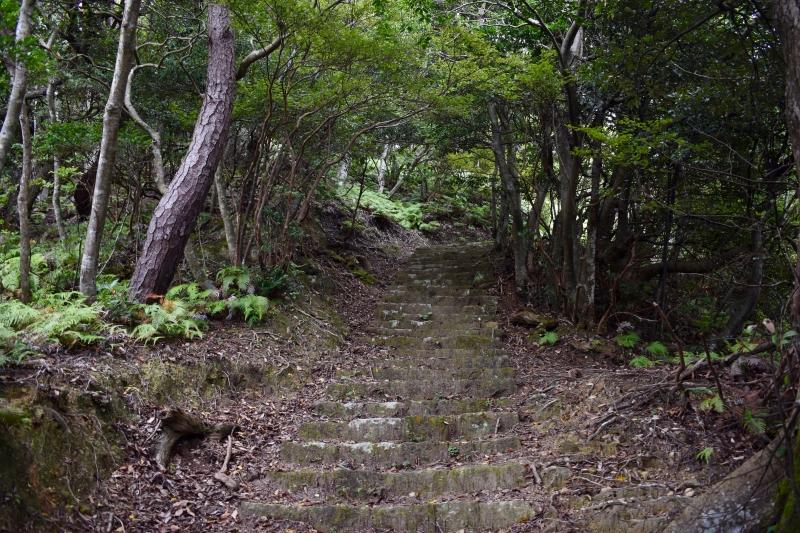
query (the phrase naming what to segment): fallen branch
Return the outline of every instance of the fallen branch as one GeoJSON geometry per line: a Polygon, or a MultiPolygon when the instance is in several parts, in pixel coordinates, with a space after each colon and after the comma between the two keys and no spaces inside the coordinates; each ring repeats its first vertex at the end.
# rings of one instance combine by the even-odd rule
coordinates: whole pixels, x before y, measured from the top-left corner
{"type": "Polygon", "coordinates": [[[227,450],[225,459],[220,471],[214,474],[214,479],[224,484],[230,491],[234,491],[238,489],[238,483],[229,476],[226,473],[231,455],[232,449],[232,436],[229,433],[227,443],[227,450]]]}
{"type": "MultiPolygon", "coordinates": [[[[722,366],[728,366],[732,364],[741,357],[755,355],[772,350],[776,346],[770,341],[765,341],[749,351],[742,351],[733,353],[727,356],[721,363],[722,366]]],[[[707,361],[701,359],[694,365],[683,372],[680,378],[681,381],[686,379],[691,375],[699,371],[704,370],[709,367],[707,361]]]]}
{"type": "Polygon", "coordinates": [[[586,442],[589,443],[601,433],[605,427],[614,422],[618,419],[618,416],[614,416],[604,422],[600,426],[593,434],[588,437],[586,442]]]}

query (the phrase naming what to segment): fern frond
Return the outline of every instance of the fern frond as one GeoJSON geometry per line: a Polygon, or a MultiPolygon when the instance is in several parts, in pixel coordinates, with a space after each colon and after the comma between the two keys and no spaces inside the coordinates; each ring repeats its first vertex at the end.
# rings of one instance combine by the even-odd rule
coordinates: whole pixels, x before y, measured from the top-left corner
{"type": "Polygon", "coordinates": [[[0,325],[17,330],[24,328],[36,321],[39,317],[39,311],[17,300],[0,303],[0,325]]]}

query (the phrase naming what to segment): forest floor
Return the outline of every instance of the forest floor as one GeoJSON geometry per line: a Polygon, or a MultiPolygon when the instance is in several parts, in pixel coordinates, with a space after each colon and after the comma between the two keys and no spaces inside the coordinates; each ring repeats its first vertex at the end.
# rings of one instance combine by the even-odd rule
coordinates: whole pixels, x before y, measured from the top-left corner
{"type": "MultiPolygon", "coordinates": [[[[169,373],[225,361],[227,369],[236,368],[243,375],[220,377],[209,391],[180,389],[192,385],[175,377],[170,387],[162,384],[157,394],[120,386],[120,395],[130,415],[113,423],[115,431],[123,437],[108,479],[96,474],[97,488],[78,497],[71,493],[72,504],[33,519],[70,531],[166,532],[171,531],[263,531],[293,533],[312,531],[302,524],[238,516],[239,503],[254,498],[251,482],[268,470],[292,468],[279,460],[280,443],[292,439],[300,424],[316,418],[311,409],[340,370],[359,369],[377,348],[359,340],[373,316],[376,304],[414,247],[426,244],[420,237],[410,243],[399,234],[381,244],[368,240],[350,246],[356,254],[369,254],[369,270],[378,282],[367,286],[324,253],[314,257],[320,275],[335,282],[329,308],[315,304],[321,295],[307,294],[286,306],[283,318],[259,329],[226,322],[215,322],[201,340],[163,342],[151,347],[123,347],[112,353],[69,354],[48,359],[46,369],[17,368],[4,378],[8,383],[32,383],[51,392],[67,386],[90,391],[99,382],[112,383],[113,374],[157,359],[169,373]],[[213,478],[226,457],[226,443],[209,438],[182,439],[174,448],[170,466],[164,471],[153,461],[151,449],[158,436],[159,415],[166,406],[177,406],[211,424],[235,423],[229,473],[239,484],[239,491],[230,492],[213,478]],[[264,372],[265,365],[274,368],[269,382],[245,374],[264,372]]],[[[613,339],[577,332],[562,319],[556,344],[541,347],[531,330],[511,324],[510,315],[524,307],[511,291],[504,262],[498,258],[491,293],[500,296],[499,326],[508,332],[503,342],[514,366],[519,387],[508,409],[519,411],[521,423],[512,431],[522,440],[522,448],[512,454],[533,462],[540,472],[551,466],[562,481],[537,486],[532,496],[542,510],[535,520],[515,527],[512,531],[538,531],[557,523],[562,530],[582,531],[589,520],[597,523],[640,497],[635,489],[671,496],[677,501],[698,494],[749,458],[763,443],[741,425],[743,406],[757,402],[763,383],[724,380],[725,393],[732,407],[722,413],[699,410],[699,400],[669,394],[674,368],[663,366],[635,369],[627,365],[627,357],[613,339]],[[698,452],[714,449],[707,461],[697,459],[698,452]]],[[[483,237],[476,233],[447,225],[433,240],[441,244],[483,237]]],[[[274,493],[275,503],[303,503],[305,493],[274,493]]],[[[715,387],[711,374],[695,377],[694,386],[715,387]]],[[[147,374],[140,382],[142,387],[158,381],[147,374]]],[[[471,459],[491,463],[493,457],[471,459]]],[[[646,511],[664,513],[668,508],[646,511]]]]}

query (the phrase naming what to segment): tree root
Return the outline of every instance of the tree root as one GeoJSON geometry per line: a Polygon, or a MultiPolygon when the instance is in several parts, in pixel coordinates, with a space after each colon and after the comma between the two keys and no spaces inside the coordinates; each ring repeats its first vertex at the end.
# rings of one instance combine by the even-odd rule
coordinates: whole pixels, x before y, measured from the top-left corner
{"type": "Polygon", "coordinates": [[[232,433],[236,426],[229,424],[222,424],[210,426],[177,408],[173,408],[168,411],[159,415],[162,428],[161,438],[155,449],[155,460],[160,467],[165,469],[168,465],[169,457],[174,446],[181,438],[193,436],[204,437],[209,435],[220,440],[232,433]]]}

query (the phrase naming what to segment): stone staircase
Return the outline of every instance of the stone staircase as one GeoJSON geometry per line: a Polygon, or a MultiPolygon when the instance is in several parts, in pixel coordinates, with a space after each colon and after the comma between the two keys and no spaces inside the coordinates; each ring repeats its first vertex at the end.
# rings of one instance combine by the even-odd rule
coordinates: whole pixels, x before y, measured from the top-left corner
{"type": "Polygon", "coordinates": [[[297,440],[283,443],[281,459],[293,469],[269,472],[254,485],[262,501],[243,503],[242,513],[305,522],[322,532],[390,530],[432,533],[494,531],[529,520],[536,513],[530,501],[530,479],[524,461],[503,458],[520,447],[520,440],[512,434],[519,417],[507,396],[516,392],[514,375],[496,337],[496,298],[488,296],[478,286],[492,279],[492,266],[488,259],[489,244],[454,246],[436,246],[417,250],[410,259],[405,273],[396,279],[378,308],[366,341],[382,348],[363,370],[342,372],[326,391],[327,400],[314,406],[320,420],[304,424],[297,430],[297,440]],[[269,503],[273,494],[282,492],[303,493],[303,504],[293,505],[269,503]]]}

